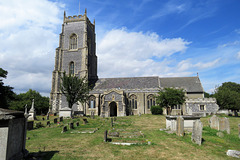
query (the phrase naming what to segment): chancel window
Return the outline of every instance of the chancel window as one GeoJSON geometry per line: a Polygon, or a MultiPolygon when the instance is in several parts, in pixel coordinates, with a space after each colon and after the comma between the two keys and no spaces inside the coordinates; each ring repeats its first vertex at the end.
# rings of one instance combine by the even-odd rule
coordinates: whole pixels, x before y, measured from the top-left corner
{"type": "Polygon", "coordinates": [[[155,100],[154,95],[149,95],[147,98],[147,108],[149,109],[152,107],[150,106],[155,106],[155,100]]]}
{"type": "Polygon", "coordinates": [[[129,106],[133,109],[137,109],[137,96],[135,95],[131,95],[129,99],[129,106]]]}
{"type": "Polygon", "coordinates": [[[77,49],[77,35],[76,34],[72,34],[70,37],[70,44],[69,48],[70,50],[73,49],[77,49]]]}
{"type": "Polygon", "coordinates": [[[89,101],[89,108],[96,108],[96,98],[94,96],[90,96],[89,101]]]}
{"type": "Polygon", "coordinates": [[[69,67],[69,74],[74,75],[74,62],[70,62],[69,67]]]}

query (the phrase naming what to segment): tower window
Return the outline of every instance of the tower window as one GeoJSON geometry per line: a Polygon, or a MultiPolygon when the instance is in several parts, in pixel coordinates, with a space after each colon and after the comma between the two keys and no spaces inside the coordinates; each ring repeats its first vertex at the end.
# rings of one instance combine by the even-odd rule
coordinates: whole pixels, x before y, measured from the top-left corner
{"type": "Polygon", "coordinates": [[[70,62],[69,67],[69,74],[74,75],[74,62],[70,62]]]}
{"type": "Polygon", "coordinates": [[[70,50],[73,49],[77,49],[77,35],[76,34],[72,34],[70,37],[70,44],[69,48],[70,50]]]}
{"type": "Polygon", "coordinates": [[[89,108],[96,108],[96,98],[93,96],[91,96],[89,100],[89,108]]]}

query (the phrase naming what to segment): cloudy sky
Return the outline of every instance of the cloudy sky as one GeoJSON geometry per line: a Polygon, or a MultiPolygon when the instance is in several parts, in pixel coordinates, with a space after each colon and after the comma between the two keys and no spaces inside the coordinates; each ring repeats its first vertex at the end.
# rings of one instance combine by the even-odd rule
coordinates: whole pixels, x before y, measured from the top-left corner
{"type": "MultiPolygon", "coordinates": [[[[96,24],[98,67],[98,74],[99,78],[116,77],[157,76],[163,77],[186,76],[195,76],[198,74],[206,92],[212,93],[215,87],[229,81],[240,83],[240,23],[239,19],[240,13],[240,0],[234,0],[143,0],[123,0],[119,1],[111,0],[80,0],[80,14],[84,13],[85,8],[87,8],[87,14],[92,23],[95,18],[96,24]]],[[[45,96],[49,96],[51,88],[51,81],[54,64],[55,50],[58,46],[64,9],[66,12],[67,16],[79,14],[79,0],[0,0],[0,67],[8,71],[8,76],[4,83],[13,87],[16,93],[26,92],[30,88],[38,91],[45,96]]]]}

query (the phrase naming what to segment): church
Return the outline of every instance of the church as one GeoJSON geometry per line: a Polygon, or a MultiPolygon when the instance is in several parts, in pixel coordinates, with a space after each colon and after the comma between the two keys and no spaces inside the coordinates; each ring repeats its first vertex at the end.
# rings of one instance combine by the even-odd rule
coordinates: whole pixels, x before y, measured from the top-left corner
{"type": "Polygon", "coordinates": [[[62,26],[62,31],[59,37],[59,47],[56,49],[55,64],[54,70],[52,74],[52,86],[50,96],[50,111],[57,114],[63,109],[68,106],[65,96],[62,95],[60,89],[61,81],[61,77],[64,72],[80,77],[87,77],[90,84],[95,87],[90,92],[90,98],[88,103],[84,104],[76,103],[72,108],[75,113],[83,113],[86,115],[94,114],[102,117],[121,116],[144,114],[151,114],[150,107],[156,104],[156,100],[155,96],[161,89],[170,87],[179,89],[183,89],[187,98],[184,105],[176,106],[172,108],[168,107],[164,108],[164,114],[171,115],[190,115],[197,114],[204,115],[214,113],[219,109],[214,98],[204,98],[204,90],[198,75],[194,77],[171,77],[167,78],[155,76],[145,77],[106,78],[98,78],[97,71],[96,39],[95,28],[95,19],[93,23],[88,19],[86,9],[84,15],[66,16],[65,11],[62,26]]]}

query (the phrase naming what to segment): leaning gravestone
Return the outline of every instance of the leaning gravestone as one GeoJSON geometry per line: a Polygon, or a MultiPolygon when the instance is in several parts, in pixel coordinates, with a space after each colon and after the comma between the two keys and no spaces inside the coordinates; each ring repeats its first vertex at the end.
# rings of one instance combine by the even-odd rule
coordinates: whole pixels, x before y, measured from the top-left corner
{"type": "Polygon", "coordinates": [[[213,115],[210,119],[210,127],[213,129],[219,130],[219,120],[217,116],[215,115],[213,115]]]}
{"type": "Polygon", "coordinates": [[[67,126],[65,126],[62,128],[62,132],[60,133],[63,133],[67,131],[67,126]]]}
{"type": "Polygon", "coordinates": [[[69,127],[70,129],[74,129],[73,124],[73,122],[71,122],[70,124],[69,122],[69,127]]]}
{"type": "Polygon", "coordinates": [[[219,118],[219,130],[222,131],[227,131],[228,134],[230,134],[230,130],[229,119],[225,117],[223,118],[219,118]]]}
{"type": "Polygon", "coordinates": [[[178,116],[177,119],[177,125],[176,134],[179,136],[184,136],[184,120],[182,116],[178,116]]]}
{"type": "Polygon", "coordinates": [[[88,123],[87,119],[83,119],[83,123],[85,124],[88,123]]]}
{"type": "Polygon", "coordinates": [[[202,131],[203,125],[200,120],[195,120],[197,121],[193,122],[192,136],[191,138],[192,142],[197,143],[195,144],[201,145],[202,141],[202,131]]]}
{"type": "Polygon", "coordinates": [[[54,118],[54,123],[56,124],[58,120],[58,118],[54,118]]]}

